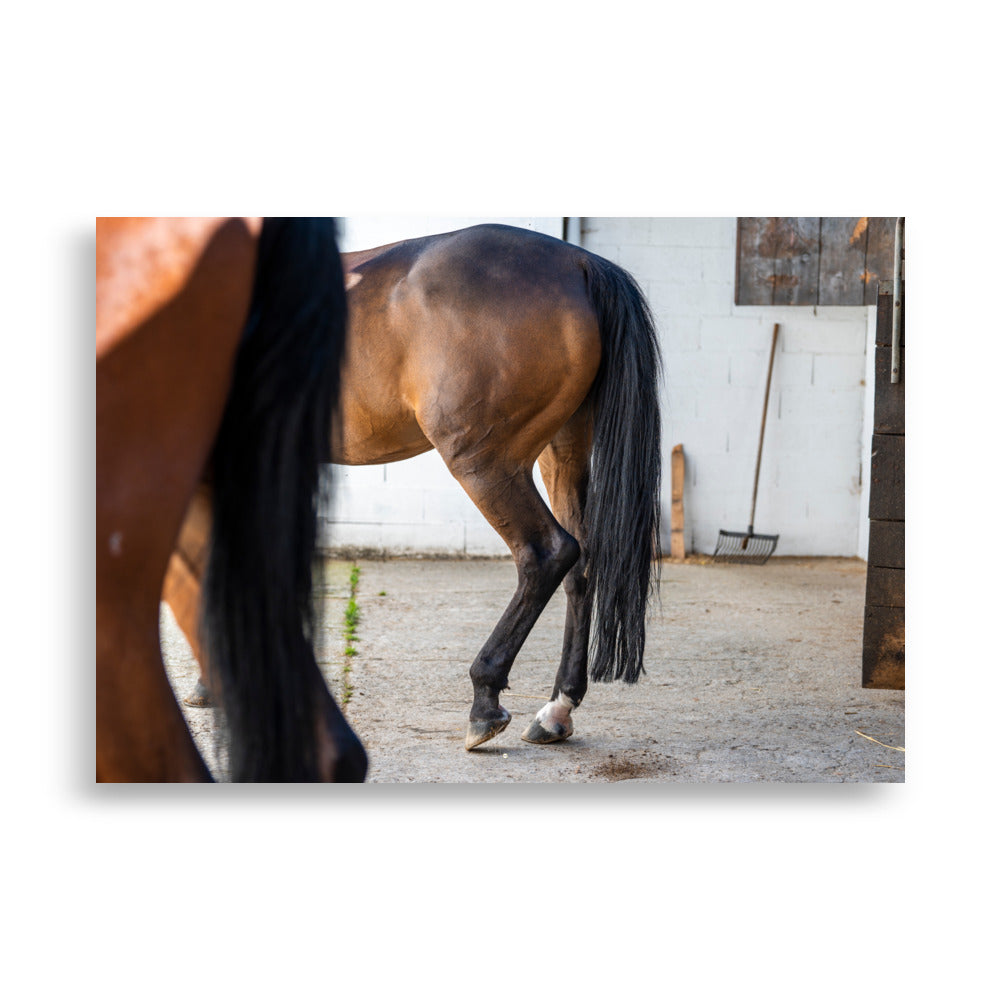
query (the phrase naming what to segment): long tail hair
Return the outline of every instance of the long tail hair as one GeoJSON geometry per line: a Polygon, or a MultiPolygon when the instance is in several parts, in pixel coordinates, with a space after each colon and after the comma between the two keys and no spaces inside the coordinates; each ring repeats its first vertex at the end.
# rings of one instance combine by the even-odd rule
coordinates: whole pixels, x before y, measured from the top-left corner
{"type": "Polygon", "coordinates": [[[333,413],[339,397],[340,368],[346,333],[346,299],[334,219],[265,219],[259,241],[257,265],[249,314],[235,363],[233,380],[212,460],[213,528],[203,593],[203,627],[209,662],[219,683],[229,737],[229,765],[233,781],[304,781],[317,779],[316,738],[325,694],[314,656],[312,586],[320,464],[330,460],[333,413]]]}
{"type": "Polygon", "coordinates": [[[648,302],[633,278],[617,265],[592,255],[586,260],[589,297],[599,318],[602,344],[602,361],[591,393],[594,421],[590,476],[584,513],[588,598],[593,601],[594,629],[590,669],[592,680],[636,682],[643,671],[646,602],[651,589],[658,586],[661,458],[658,380],[661,368],[660,352],[648,302]]]}

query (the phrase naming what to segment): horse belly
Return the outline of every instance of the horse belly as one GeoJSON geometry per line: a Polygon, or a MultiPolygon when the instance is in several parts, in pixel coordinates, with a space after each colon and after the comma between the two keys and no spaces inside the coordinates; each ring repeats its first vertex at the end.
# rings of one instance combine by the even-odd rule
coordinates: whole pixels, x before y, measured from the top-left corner
{"type": "Polygon", "coordinates": [[[353,385],[345,379],[342,395],[340,428],[335,428],[332,459],[336,464],[351,465],[365,465],[387,463],[403,460],[431,450],[433,446],[420,428],[413,410],[397,400],[380,400],[374,392],[364,395],[363,385],[360,392],[353,391],[353,385]]]}

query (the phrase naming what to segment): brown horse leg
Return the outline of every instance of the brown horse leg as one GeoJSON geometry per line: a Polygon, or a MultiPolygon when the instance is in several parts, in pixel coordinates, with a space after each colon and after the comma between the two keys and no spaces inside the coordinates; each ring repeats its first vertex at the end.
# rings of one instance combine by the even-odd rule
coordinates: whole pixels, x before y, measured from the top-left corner
{"type": "Polygon", "coordinates": [[[591,604],[587,597],[586,574],[587,544],[583,524],[583,513],[588,481],[590,438],[589,416],[581,410],[560,432],[540,456],[539,465],[554,512],[559,522],[581,545],[581,556],[569,570],[563,581],[567,602],[563,650],[550,701],[543,707],[522,734],[522,739],[534,743],[549,743],[565,739],[573,733],[571,710],[579,706],[587,690],[587,664],[591,617],[591,604]]]}
{"type": "Polygon", "coordinates": [[[120,613],[128,598],[123,595],[121,602],[109,607],[100,600],[97,611],[98,640],[97,653],[99,662],[115,662],[116,670],[102,670],[97,677],[97,741],[98,781],[212,781],[211,776],[196,747],[176,702],[160,658],[156,617],[149,615],[150,601],[140,602],[126,618],[120,613]]]}
{"type": "Polygon", "coordinates": [[[510,713],[499,704],[499,693],[506,688],[511,666],[535,622],[570,567],[577,561],[580,550],[578,544],[557,522],[540,497],[534,485],[529,467],[512,470],[492,466],[485,472],[463,474],[451,469],[479,509],[510,548],[517,568],[518,582],[514,596],[491,635],[475,659],[470,670],[474,696],[466,738],[466,749],[471,749],[498,735],[510,722],[510,713]]]}
{"type": "Polygon", "coordinates": [[[210,453],[231,381],[232,361],[249,307],[257,244],[244,223],[103,221],[98,228],[98,308],[96,382],[96,443],[97,502],[96,523],[97,640],[96,649],[96,775],[100,781],[211,781],[176,701],[162,663],[158,627],[162,583],[182,517],[210,453]],[[145,303],[143,286],[136,287],[133,268],[167,302],[147,316],[136,303],[145,303]],[[189,266],[190,273],[181,290],[172,289],[169,279],[189,266]],[[136,238],[119,235],[131,226],[136,238]]]}
{"type": "Polygon", "coordinates": [[[192,498],[169,564],[161,599],[170,607],[178,626],[186,638],[201,672],[193,689],[182,699],[185,705],[196,707],[213,707],[211,680],[200,637],[200,613],[201,587],[204,576],[211,533],[211,492],[209,487],[203,484],[192,498]]]}

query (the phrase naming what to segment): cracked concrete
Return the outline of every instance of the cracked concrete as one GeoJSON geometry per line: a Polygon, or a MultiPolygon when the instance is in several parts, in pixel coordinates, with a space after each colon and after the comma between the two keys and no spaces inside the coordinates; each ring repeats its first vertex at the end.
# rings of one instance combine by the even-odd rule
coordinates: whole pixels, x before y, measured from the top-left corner
{"type": "MultiPolygon", "coordinates": [[[[520,733],[548,698],[561,648],[565,600],[560,589],[540,618],[512,669],[509,689],[500,699],[514,717],[506,731],[471,753],[463,748],[471,695],[468,667],[513,594],[516,573],[510,560],[359,560],[357,656],[344,658],[341,633],[350,563],[326,563],[320,659],[331,688],[343,701],[345,675],[351,688],[345,712],[369,751],[371,782],[659,782],[663,783],[848,782],[903,782],[904,772],[904,692],[861,688],[861,655],[866,564],[851,559],[773,559],[764,566],[717,566],[697,560],[663,563],[660,605],[651,607],[644,675],[636,686],[593,684],[574,715],[575,734],[563,743],[539,746],[522,742],[520,733]]],[[[164,650],[175,688],[183,693],[196,676],[189,651],[165,609],[163,624],[164,650]]],[[[185,711],[212,768],[223,777],[225,771],[210,751],[215,711],[191,709],[185,711]]]]}

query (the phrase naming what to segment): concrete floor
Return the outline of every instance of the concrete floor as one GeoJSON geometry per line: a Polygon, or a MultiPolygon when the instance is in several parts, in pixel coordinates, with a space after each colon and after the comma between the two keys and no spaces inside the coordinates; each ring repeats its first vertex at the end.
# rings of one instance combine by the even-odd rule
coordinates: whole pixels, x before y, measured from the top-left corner
{"type": "MultiPolygon", "coordinates": [[[[575,734],[564,742],[541,747],[523,742],[519,735],[549,695],[561,647],[565,601],[560,589],[536,625],[511,671],[510,688],[500,699],[514,717],[506,731],[473,752],[464,750],[464,735],[472,694],[467,668],[514,592],[515,570],[510,560],[361,560],[356,596],[360,617],[355,657],[345,657],[342,623],[349,592],[349,564],[332,560],[326,564],[320,658],[326,677],[368,750],[370,782],[597,782],[720,783],[795,782],[902,782],[904,778],[904,692],[862,689],[860,679],[866,564],[850,559],[772,559],[764,566],[718,566],[696,560],[663,563],[660,606],[652,609],[647,633],[646,672],[637,685],[594,684],[574,715],[575,734]]],[[[185,694],[197,673],[186,644],[165,608],[162,629],[165,657],[176,690],[185,694]]],[[[185,709],[190,725],[213,770],[225,777],[213,747],[215,710],[185,709]]]]}

